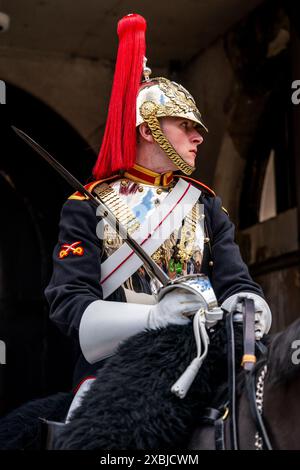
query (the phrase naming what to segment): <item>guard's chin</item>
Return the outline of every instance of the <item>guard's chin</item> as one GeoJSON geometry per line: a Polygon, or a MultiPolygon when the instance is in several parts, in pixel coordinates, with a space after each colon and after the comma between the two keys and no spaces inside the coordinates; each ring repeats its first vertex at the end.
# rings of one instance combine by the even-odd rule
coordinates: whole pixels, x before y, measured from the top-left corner
{"type": "Polygon", "coordinates": [[[195,161],[196,157],[190,156],[190,155],[188,156],[184,158],[183,158],[186,163],[192,167],[195,167],[195,161]]]}

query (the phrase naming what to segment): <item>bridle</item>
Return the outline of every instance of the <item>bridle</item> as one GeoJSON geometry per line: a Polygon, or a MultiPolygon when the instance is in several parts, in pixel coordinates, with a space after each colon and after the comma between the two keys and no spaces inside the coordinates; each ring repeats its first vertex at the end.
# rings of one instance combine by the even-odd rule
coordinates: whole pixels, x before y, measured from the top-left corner
{"type": "MultiPolygon", "coordinates": [[[[264,356],[266,352],[266,347],[260,342],[255,342],[255,331],[254,327],[255,317],[255,309],[253,299],[242,298],[244,345],[244,352],[242,361],[245,377],[245,382],[251,413],[256,429],[254,446],[257,451],[263,449],[272,450],[272,448],[262,416],[263,407],[264,385],[267,369],[266,362],[257,372],[255,352],[255,344],[264,356]]],[[[211,408],[207,408],[203,417],[203,421],[214,425],[215,433],[215,446],[216,450],[225,450],[225,421],[229,419],[230,439],[230,448],[234,450],[239,450],[238,436],[236,388],[236,368],[235,345],[235,337],[233,324],[234,320],[234,314],[229,312],[226,316],[226,326],[228,345],[228,400],[221,405],[218,409],[211,408]]]]}

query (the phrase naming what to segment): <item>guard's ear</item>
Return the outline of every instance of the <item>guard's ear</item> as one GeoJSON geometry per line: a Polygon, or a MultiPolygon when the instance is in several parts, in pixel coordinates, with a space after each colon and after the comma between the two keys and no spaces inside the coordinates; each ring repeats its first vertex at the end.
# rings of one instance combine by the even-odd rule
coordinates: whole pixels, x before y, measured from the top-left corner
{"type": "Polygon", "coordinates": [[[151,131],[147,123],[143,123],[139,125],[138,131],[140,136],[145,140],[150,143],[153,143],[154,141],[151,131]]]}

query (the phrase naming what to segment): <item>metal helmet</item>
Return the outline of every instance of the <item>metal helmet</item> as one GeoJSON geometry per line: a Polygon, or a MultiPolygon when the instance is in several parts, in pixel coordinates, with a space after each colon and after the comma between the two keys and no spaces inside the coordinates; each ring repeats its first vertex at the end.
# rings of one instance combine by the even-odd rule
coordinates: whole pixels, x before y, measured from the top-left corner
{"type": "Polygon", "coordinates": [[[164,77],[150,78],[151,70],[144,65],[144,73],[145,79],[140,88],[137,96],[136,109],[136,127],[144,122],[147,123],[154,139],[178,168],[186,174],[191,174],[195,168],[187,164],[175,150],[162,132],[158,118],[165,117],[179,117],[188,119],[198,124],[208,131],[202,120],[201,115],[191,94],[181,85],[164,77]]]}
{"type": "Polygon", "coordinates": [[[156,78],[152,78],[142,84],[138,93],[137,99],[136,120],[136,126],[139,126],[142,122],[146,122],[144,116],[153,111],[153,108],[155,108],[156,117],[182,117],[193,121],[202,126],[207,132],[207,128],[203,122],[200,112],[197,107],[194,99],[190,93],[181,85],[164,77],[158,77],[156,78]]]}
{"type": "Polygon", "coordinates": [[[145,40],[146,22],[144,18],[137,14],[128,14],[118,22],[119,45],[111,96],[103,140],[96,163],[93,170],[93,174],[96,179],[108,177],[113,174],[134,167],[136,155],[136,127],[143,122],[147,123],[154,139],[178,168],[187,175],[191,174],[195,168],[186,163],[176,151],[163,133],[160,125],[159,118],[166,117],[179,117],[188,119],[200,125],[207,131],[194,99],[186,89],[177,83],[162,77],[150,78],[151,70],[146,64],[145,52],[146,48],[145,40]],[[144,80],[141,84],[142,71],[144,75],[144,80]],[[131,111],[136,107],[136,113],[131,111]]]}

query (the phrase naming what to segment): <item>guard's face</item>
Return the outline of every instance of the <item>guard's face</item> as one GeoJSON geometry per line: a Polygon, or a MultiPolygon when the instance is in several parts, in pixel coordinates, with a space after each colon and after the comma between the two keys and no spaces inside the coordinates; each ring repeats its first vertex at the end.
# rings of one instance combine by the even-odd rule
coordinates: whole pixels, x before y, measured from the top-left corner
{"type": "Polygon", "coordinates": [[[191,166],[195,166],[195,161],[197,154],[197,147],[203,142],[203,138],[199,131],[200,129],[196,123],[188,119],[177,117],[166,117],[160,119],[160,122],[162,130],[165,135],[178,154],[191,166]]]}

